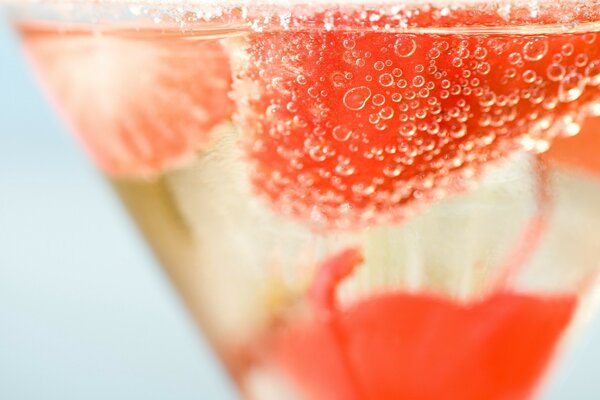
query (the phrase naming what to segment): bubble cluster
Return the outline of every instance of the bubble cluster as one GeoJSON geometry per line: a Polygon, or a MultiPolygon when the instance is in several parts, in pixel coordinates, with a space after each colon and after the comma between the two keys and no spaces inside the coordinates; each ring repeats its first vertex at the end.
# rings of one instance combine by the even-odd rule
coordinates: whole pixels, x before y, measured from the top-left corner
{"type": "Polygon", "coordinates": [[[544,152],[559,133],[559,125],[570,135],[577,133],[576,115],[586,105],[598,100],[600,80],[600,49],[588,44],[596,40],[595,33],[521,35],[499,34],[437,34],[334,31],[328,32],[310,31],[282,32],[254,35],[241,44],[244,60],[237,65],[235,86],[238,103],[237,123],[241,126],[249,158],[254,166],[252,178],[258,191],[281,212],[325,228],[360,226],[402,220],[423,205],[473,186],[486,166],[520,150],[544,152]]]}
{"type": "MultiPolygon", "coordinates": [[[[171,24],[184,30],[195,29],[209,23],[213,26],[232,26],[238,28],[248,28],[256,32],[279,30],[293,31],[308,27],[330,31],[365,28],[372,31],[389,32],[394,31],[398,32],[413,28],[460,28],[477,26],[502,27],[509,25],[523,27],[550,25],[561,25],[564,31],[578,30],[581,24],[597,22],[600,11],[600,2],[588,0],[548,1],[514,0],[506,1],[472,0],[438,0],[403,2],[384,0],[373,0],[357,2],[338,0],[314,0],[309,2],[294,0],[224,0],[216,2],[198,0],[180,1],[136,0],[95,1],[96,16],[108,15],[117,16],[125,20],[133,18],[138,20],[143,18],[156,24],[171,24]]],[[[39,5],[46,15],[58,14],[64,19],[66,10],[51,3],[39,5]]],[[[543,48],[531,45],[533,52],[523,56],[534,55],[543,48]]],[[[81,12],[80,7],[75,8],[69,7],[68,12],[81,12]]],[[[589,45],[593,43],[592,38],[586,38],[589,45]]]]}

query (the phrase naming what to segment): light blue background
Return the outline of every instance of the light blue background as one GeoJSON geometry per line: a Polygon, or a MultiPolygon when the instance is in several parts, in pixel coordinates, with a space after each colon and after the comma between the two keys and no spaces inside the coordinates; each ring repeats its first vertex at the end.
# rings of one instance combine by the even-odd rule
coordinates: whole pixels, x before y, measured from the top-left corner
{"type": "MultiPolygon", "coordinates": [[[[0,400],[93,400],[234,399],[235,395],[225,375],[214,361],[210,350],[197,334],[163,275],[106,185],[69,137],[32,82],[18,49],[16,39],[0,15],[0,400]]],[[[600,323],[598,319],[556,374],[542,399],[549,400],[600,400],[600,323]]]]}

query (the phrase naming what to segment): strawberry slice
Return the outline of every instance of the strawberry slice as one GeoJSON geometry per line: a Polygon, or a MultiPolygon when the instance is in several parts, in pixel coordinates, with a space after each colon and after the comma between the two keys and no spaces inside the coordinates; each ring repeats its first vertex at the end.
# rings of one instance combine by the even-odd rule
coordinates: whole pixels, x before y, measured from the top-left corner
{"type": "Polygon", "coordinates": [[[583,126],[581,132],[574,137],[562,138],[556,141],[546,156],[555,163],[563,166],[597,176],[600,174],[600,118],[590,118],[583,126]]]}
{"type": "Polygon", "coordinates": [[[374,296],[343,309],[330,302],[331,294],[340,282],[361,260],[358,250],[351,249],[333,256],[323,263],[316,277],[311,298],[315,317],[296,320],[280,328],[276,337],[275,358],[289,378],[306,397],[312,399],[436,399],[463,400],[528,398],[552,355],[556,344],[572,318],[578,301],[574,295],[554,296],[529,295],[500,291],[485,298],[467,303],[460,303],[451,299],[427,294],[410,294],[395,292],[374,296]]]}
{"type": "MultiPolygon", "coordinates": [[[[600,52],[595,34],[574,34],[532,35],[487,33],[471,34],[419,34],[379,32],[368,29],[369,21],[348,28],[348,21],[361,21],[349,14],[344,29],[319,30],[297,27],[290,31],[252,34],[242,45],[234,64],[238,122],[245,136],[246,151],[253,164],[252,180],[257,191],[280,212],[311,223],[318,228],[359,227],[375,223],[400,221],[424,204],[470,187],[484,171],[487,165],[521,149],[543,152],[557,132],[548,128],[567,115],[572,115],[599,96],[600,52]]],[[[477,10],[464,13],[465,25],[477,25],[477,10]]],[[[425,19],[433,9],[419,9],[418,18],[425,19]]],[[[310,19],[316,26],[328,24],[317,15],[310,19]]],[[[377,16],[377,26],[385,26],[386,16],[377,16]]],[[[398,22],[390,18],[388,26],[397,27],[398,22]]]]}
{"type": "Polygon", "coordinates": [[[60,34],[48,27],[24,24],[21,28],[26,50],[49,94],[97,164],[107,173],[113,175],[150,175],[181,162],[207,143],[210,129],[230,116],[232,105],[227,95],[230,85],[228,61],[220,43],[214,40],[187,40],[181,36],[152,31],[137,34],[132,31],[94,33],[86,28],[69,30],[60,34]]]}

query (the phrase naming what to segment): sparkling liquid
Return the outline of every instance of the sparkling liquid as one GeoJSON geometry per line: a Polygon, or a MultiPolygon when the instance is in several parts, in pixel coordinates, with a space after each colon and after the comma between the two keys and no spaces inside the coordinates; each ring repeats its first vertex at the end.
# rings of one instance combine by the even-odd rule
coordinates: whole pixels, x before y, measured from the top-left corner
{"type": "Polygon", "coordinates": [[[571,138],[554,139],[577,134],[583,117],[593,112],[600,95],[600,43],[592,23],[570,32],[555,30],[476,29],[456,33],[449,29],[403,32],[378,32],[363,26],[294,28],[261,32],[231,29],[181,31],[173,28],[114,29],[21,23],[25,47],[47,91],[93,159],[108,176],[198,322],[247,399],[525,399],[535,394],[536,386],[567,330],[576,323],[597,272],[600,224],[600,181],[559,155],[571,138]]]}

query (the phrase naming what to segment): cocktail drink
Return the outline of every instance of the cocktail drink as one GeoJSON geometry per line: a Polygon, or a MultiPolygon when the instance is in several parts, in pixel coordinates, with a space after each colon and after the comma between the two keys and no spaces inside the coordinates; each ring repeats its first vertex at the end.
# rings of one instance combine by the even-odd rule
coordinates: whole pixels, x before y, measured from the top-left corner
{"type": "Polygon", "coordinates": [[[596,160],[597,132],[579,129],[586,117],[600,114],[600,0],[520,1],[447,0],[299,1],[70,1],[17,2],[9,6],[29,60],[44,89],[87,152],[112,184],[238,386],[242,397],[250,399],[458,399],[526,399],[534,397],[549,366],[593,307],[600,259],[600,163],[596,160]]]}

